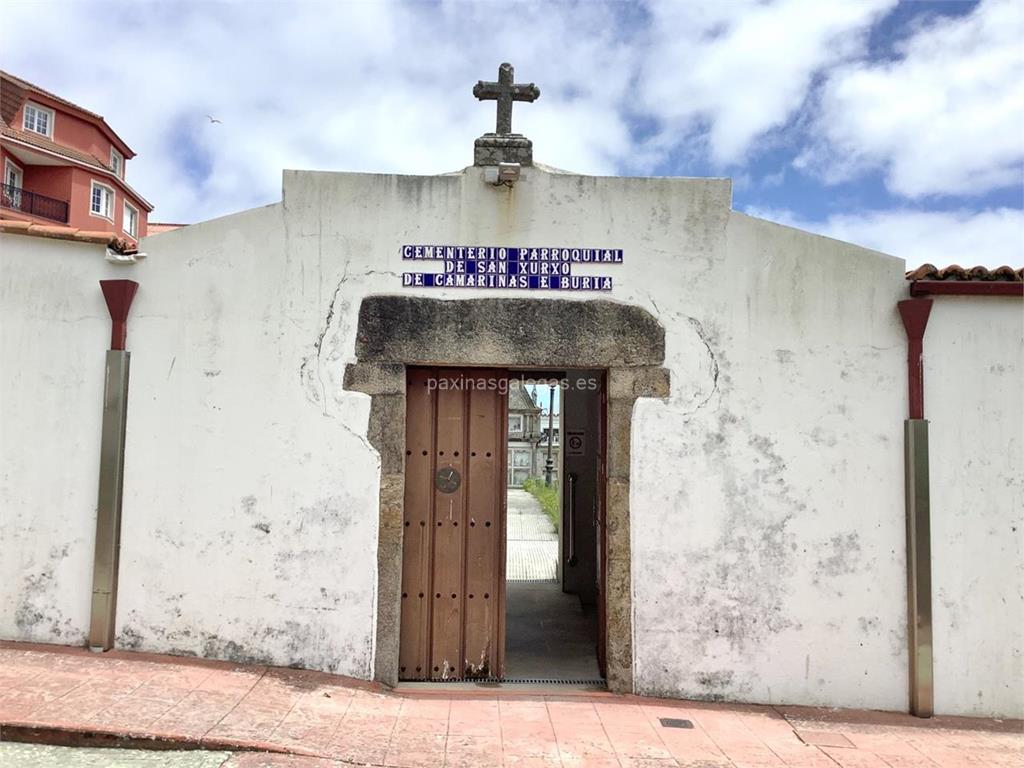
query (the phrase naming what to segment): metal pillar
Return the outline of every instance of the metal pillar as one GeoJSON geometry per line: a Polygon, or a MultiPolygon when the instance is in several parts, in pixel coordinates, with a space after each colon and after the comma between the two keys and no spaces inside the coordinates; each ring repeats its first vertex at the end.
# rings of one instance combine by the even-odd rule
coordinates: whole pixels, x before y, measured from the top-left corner
{"type": "Polygon", "coordinates": [[[89,638],[90,650],[101,651],[112,649],[114,642],[122,505],[126,415],[129,376],[130,354],[125,348],[128,312],[138,284],[127,280],[100,281],[112,321],[111,348],[106,354],[104,397],[101,443],[92,599],[89,638]]]}
{"type": "Polygon", "coordinates": [[[924,417],[923,340],[932,304],[931,299],[909,299],[897,304],[908,338],[908,400],[909,418],[905,420],[905,487],[909,676],[909,712],[919,717],[931,717],[934,712],[934,676],[931,593],[930,510],[929,479],[928,424],[924,417]]]}
{"type": "Polygon", "coordinates": [[[908,596],[909,688],[910,712],[919,717],[931,717],[934,711],[933,642],[932,628],[929,469],[928,440],[928,421],[923,419],[906,419],[905,425],[906,529],[908,596]]]}
{"type": "Polygon", "coordinates": [[[94,565],[92,607],[89,635],[89,645],[92,650],[108,650],[113,647],[120,539],[127,395],[128,391],[130,352],[122,350],[109,350],[106,354],[106,366],[94,565]]]}

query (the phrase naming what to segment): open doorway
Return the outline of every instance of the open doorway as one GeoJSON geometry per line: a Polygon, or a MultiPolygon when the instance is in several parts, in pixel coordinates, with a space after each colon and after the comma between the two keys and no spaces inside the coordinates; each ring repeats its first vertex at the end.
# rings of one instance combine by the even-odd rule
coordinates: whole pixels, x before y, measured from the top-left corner
{"type": "Polygon", "coordinates": [[[603,446],[602,419],[603,371],[511,372],[508,401],[506,556],[506,641],[504,677],[506,681],[593,683],[604,681],[598,652],[601,644],[599,598],[601,500],[599,494],[603,446]]]}
{"type": "Polygon", "coordinates": [[[548,372],[542,379],[501,369],[410,367],[405,370],[405,483],[402,549],[399,679],[403,681],[461,681],[604,684],[603,594],[605,451],[605,377],[603,371],[548,372]]]}
{"type": "MultiPolygon", "coordinates": [[[[671,380],[664,364],[664,329],[657,319],[639,307],[601,299],[509,298],[435,299],[413,295],[366,296],[360,304],[354,351],[358,361],[345,367],[344,389],[366,393],[371,399],[367,438],[380,455],[374,679],[392,686],[403,680],[452,679],[452,662],[462,662],[463,675],[480,675],[482,651],[489,675],[502,675],[504,642],[506,413],[505,388],[501,389],[488,418],[476,416],[461,423],[486,425],[485,431],[469,429],[469,440],[496,437],[492,447],[470,447],[469,466],[463,445],[436,446],[435,435],[451,435],[452,429],[432,431],[441,421],[440,390],[419,397],[430,389],[413,376],[417,368],[444,365],[492,369],[484,384],[509,368],[561,370],[568,364],[604,370],[601,398],[600,477],[600,545],[599,651],[609,690],[626,693],[633,690],[632,596],[630,540],[630,439],[633,407],[638,397],[668,398],[671,380]],[[433,584],[407,582],[407,574],[431,576],[433,565],[453,559],[447,552],[434,548],[438,500],[461,532],[473,532],[464,540],[494,555],[460,573],[444,570],[453,583],[447,601],[433,584]],[[425,666],[434,638],[458,639],[449,627],[469,626],[463,619],[465,606],[473,606],[474,626],[487,628],[486,642],[472,648],[467,641],[482,636],[473,632],[425,666]],[[491,490],[470,502],[450,470],[454,468],[477,490],[491,490]],[[479,583],[467,583],[482,572],[494,581],[479,604],[479,583]],[[492,514],[474,527],[476,504],[486,505],[492,514]],[[482,472],[486,482],[471,482],[482,472]],[[417,659],[405,656],[415,646],[417,659]]],[[[459,545],[457,536],[440,540],[459,545]]],[[[443,414],[452,415],[448,399],[443,414]]]]}

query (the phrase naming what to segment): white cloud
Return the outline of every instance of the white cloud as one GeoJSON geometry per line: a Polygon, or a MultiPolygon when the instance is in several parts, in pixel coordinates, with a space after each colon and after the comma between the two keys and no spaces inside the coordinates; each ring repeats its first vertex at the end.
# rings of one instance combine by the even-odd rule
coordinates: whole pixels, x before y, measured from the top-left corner
{"type": "Polygon", "coordinates": [[[1016,268],[1024,267],[1024,211],[1006,208],[1000,208],[978,212],[964,210],[956,211],[917,211],[911,210],[871,211],[862,213],[834,215],[823,221],[810,221],[789,210],[748,208],[745,213],[867,247],[905,259],[910,269],[926,262],[941,266],[956,264],[963,266],[983,265],[990,268],[1008,264],[1016,268]]]}
{"type": "Polygon", "coordinates": [[[827,143],[802,154],[796,165],[813,169],[829,181],[842,181],[870,168],[883,168],[891,191],[913,198],[931,194],[977,194],[1021,183],[1024,154],[1024,8],[1018,0],[987,0],[966,17],[942,18],[921,27],[901,45],[897,61],[856,62],[837,68],[826,79],[816,126],[827,143]]]}
{"type": "Polygon", "coordinates": [[[1009,76],[1020,61],[1005,42],[1019,32],[1019,19],[998,23],[1005,6],[986,6],[971,19],[940,22],[922,29],[906,43],[903,60],[887,65],[863,63],[866,36],[895,1],[822,2],[818,0],[655,1],[643,7],[614,3],[535,4],[463,3],[177,3],[5,2],[0,37],[4,68],[104,115],[140,155],[128,164],[129,182],[157,205],[154,220],[199,220],[278,200],[282,168],[417,173],[448,172],[472,163],[472,139],[494,127],[494,104],[475,102],[470,91],[476,79],[494,79],[499,61],[514,62],[518,81],[537,81],[543,93],[539,104],[515,106],[513,127],[534,139],[536,161],[582,173],[651,172],[673,163],[672,173],[691,174],[685,158],[733,166],[739,179],[764,189],[785,178],[743,166],[743,160],[797,138],[818,80],[828,80],[821,131],[827,141],[803,159],[835,177],[842,157],[886,168],[899,191],[948,187],[1002,183],[1021,158],[1006,126],[1019,117],[1020,80],[1009,76]],[[958,98],[918,119],[898,116],[896,109],[854,110],[878,88],[899,106],[914,90],[903,81],[933,83],[931,68],[936,66],[958,98]],[[634,133],[636,119],[650,129],[641,141],[634,133]],[[117,40],[96,56],[95,40],[113,40],[117,40]],[[919,136],[931,122],[940,127],[931,136],[919,136]],[[204,115],[214,114],[224,122],[212,126],[204,115]]]}
{"type": "Polygon", "coordinates": [[[784,126],[803,104],[814,75],[861,52],[869,27],[895,4],[894,0],[859,0],[855,2],[822,2],[818,0],[741,1],[698,4],[665,0],[652,6],[652,40],[639,83],[642,106],[663,123],[659,141],[671,147],[679,141],[679,132],[690,135],[704,128],[710,155],[718,165],[741,162],[754,142],[767,132],[784,126]]]}
{"type": "Polygon", "coordinates": [[[630,147],[629,131],[618,107],[636,67],[636,53],[615,40],[614,8],[583,5],[571,9],[524,5],[512,13],[494,4],[299,3],[104,4],[100,13],[96,4],[11,4],[0,33],[6,69],[103,115],[140,156],[127,164],[129,182],[158,206],[153,220],[195,221],[278,200],[282,168],[415,173],[442,173],[472,164],[473,139],[494,127],[495,103],[478,103],[470,93],[477,79],[495,79],[500,61],[513,61],[519,80],[536,80],[542,87],[541,105],[516,105],[513,127],[532,136],[538,161],[582,172],[611,173],[630,147]],[[115,19],[121,26],[116,43],[96,57],[92,41],[109,39],[115,19]],[[210,124],[205,115],[214,114],[222,124],[210,124]]]}

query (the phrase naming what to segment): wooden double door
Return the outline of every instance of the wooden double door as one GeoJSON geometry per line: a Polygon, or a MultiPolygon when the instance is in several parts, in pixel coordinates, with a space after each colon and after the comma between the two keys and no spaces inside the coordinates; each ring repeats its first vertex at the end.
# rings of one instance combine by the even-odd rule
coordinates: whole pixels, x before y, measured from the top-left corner
{"type": "Polygon", "coordinates": [[[399,673],[400,680],[443,680],[499,677],[503,676],[505,620],[505,476],[507,433],[507,371],[488,369],[408,368],[407,377],[406,451],[399,673]]]}

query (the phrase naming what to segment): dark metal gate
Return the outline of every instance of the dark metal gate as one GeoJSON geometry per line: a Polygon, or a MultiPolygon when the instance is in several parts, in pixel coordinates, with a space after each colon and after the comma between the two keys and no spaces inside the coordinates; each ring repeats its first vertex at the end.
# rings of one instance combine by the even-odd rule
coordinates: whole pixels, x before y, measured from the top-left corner
{"type": "Polygon", "coordinates": [[[400,680],[446,680],[502,676],[504,656],[505,478],[507,371],[489,369],[408,368],[407,377],[406,452],[399,674],[400,680]]]}

